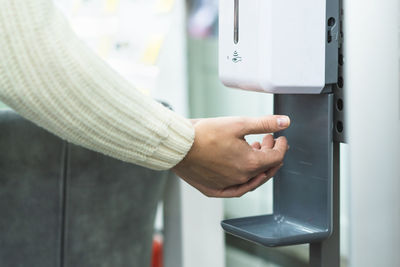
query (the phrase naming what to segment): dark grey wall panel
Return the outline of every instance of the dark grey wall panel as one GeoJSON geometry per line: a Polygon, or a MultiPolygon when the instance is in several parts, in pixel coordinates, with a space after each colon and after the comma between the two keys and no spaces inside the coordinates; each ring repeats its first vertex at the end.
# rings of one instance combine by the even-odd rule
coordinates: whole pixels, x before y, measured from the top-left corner
{"type": "Polygon", "coordinates": [[[18,116],[10,111],[1,111],[0,116],[0,266],[4,267],[13,266],[59,266],[60,255],[61,219],[61,206],[63,150],[65,144],[59,139],[18,116]]]}
{"type": "Polygon", "coordinates": [[[23,119],[11,111],[0,110],[0,267],[24,266],[35,267],[83,267],[100,266],[121,267],[150,266],[150,259],[154,220],[157,204],[163,192],[166,180],[167,172],[157,172],[131,164],[125,163],[65,142],[23,119]]]}
{"type": "Polygon", "coordinates": [[[67,177],[66,220],[66,239],[64,253],[64,266],[69,267],[80,266],[84,267],[129,266],[150,266],[150,259],[151,243],[154,226],[153,224],[157,205],[162,193],[167,172],[157,172],[109,158],[76,146],[71,145],[69,151],[69,165],[67,177]]]}

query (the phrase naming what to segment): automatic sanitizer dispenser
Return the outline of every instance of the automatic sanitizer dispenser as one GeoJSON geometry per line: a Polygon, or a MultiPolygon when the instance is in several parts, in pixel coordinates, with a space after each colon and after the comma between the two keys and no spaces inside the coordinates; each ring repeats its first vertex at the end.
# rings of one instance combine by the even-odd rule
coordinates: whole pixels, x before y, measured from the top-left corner
{"type": "Polygon", "coordinates": [[[221,223],[225,231],[236,236],[267,246],[276,246],[319,242],[329,237],[333,229],[332,216],[333,168],[334,88],[338,80],[338,55],[340,40],[339,31],[340,17],[338,0],[220,0],[219,39],[219,69],[220,79],[226,86],[275,94],[274,99],[274,114],[290,115],[292,123],[289,129],[277,134],[287,136],[291,148],[286,155],[285,164],[274,178],[273,192],[274,214],[226,220],[221,223]]]}

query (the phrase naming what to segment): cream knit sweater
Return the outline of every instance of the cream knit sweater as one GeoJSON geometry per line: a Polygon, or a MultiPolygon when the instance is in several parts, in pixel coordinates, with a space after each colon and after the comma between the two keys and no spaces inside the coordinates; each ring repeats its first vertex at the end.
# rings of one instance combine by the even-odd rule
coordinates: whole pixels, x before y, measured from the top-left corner
{"type": "Polygon", "coordinates": [[[186,155],[194,140],[194,130],[190,122],[174,113],[141,93],[117,74],[81,42],[72,31],[63,15],[54,6],[51,0],[0,0],[0,100],[31,121],[68,141],[125,161],[135,163],[149,168],[161,170],[173,167],[186,155]]]}

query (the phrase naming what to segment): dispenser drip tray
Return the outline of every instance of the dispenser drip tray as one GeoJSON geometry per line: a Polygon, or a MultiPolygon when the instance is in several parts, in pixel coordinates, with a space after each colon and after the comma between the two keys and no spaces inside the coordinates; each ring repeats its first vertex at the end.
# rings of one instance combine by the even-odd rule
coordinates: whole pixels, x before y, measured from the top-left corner
{"type": "Polygon", "coordinates": [[[257,243],[271,247],[307,243],[311,241],[319,241],[324,239],[330,234],[328,229],[322,229],[313,225],[302,222],[293,218],[280,215],[261,215],[263,216],[258,216],[234,219],[226,220],[221,223],[223,229],[231,234],[248,240],[257,243]]]}

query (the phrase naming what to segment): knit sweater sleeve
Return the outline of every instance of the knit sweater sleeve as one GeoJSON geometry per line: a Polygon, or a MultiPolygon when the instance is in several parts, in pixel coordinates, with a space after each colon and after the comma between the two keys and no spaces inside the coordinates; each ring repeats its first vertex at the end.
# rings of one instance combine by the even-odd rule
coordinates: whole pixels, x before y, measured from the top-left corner
{"type": "Polygon", "coordinates": [[[100,59],[78,39],[63,16],[50,0],[0,0],[0,100],[31,121],[68,141],[122,160],[157,170],[173,168],[183,158],[191,147],[194,139],[194,129],[188,120],[167,109],[139,91],[122,78],[100,59]]]}

